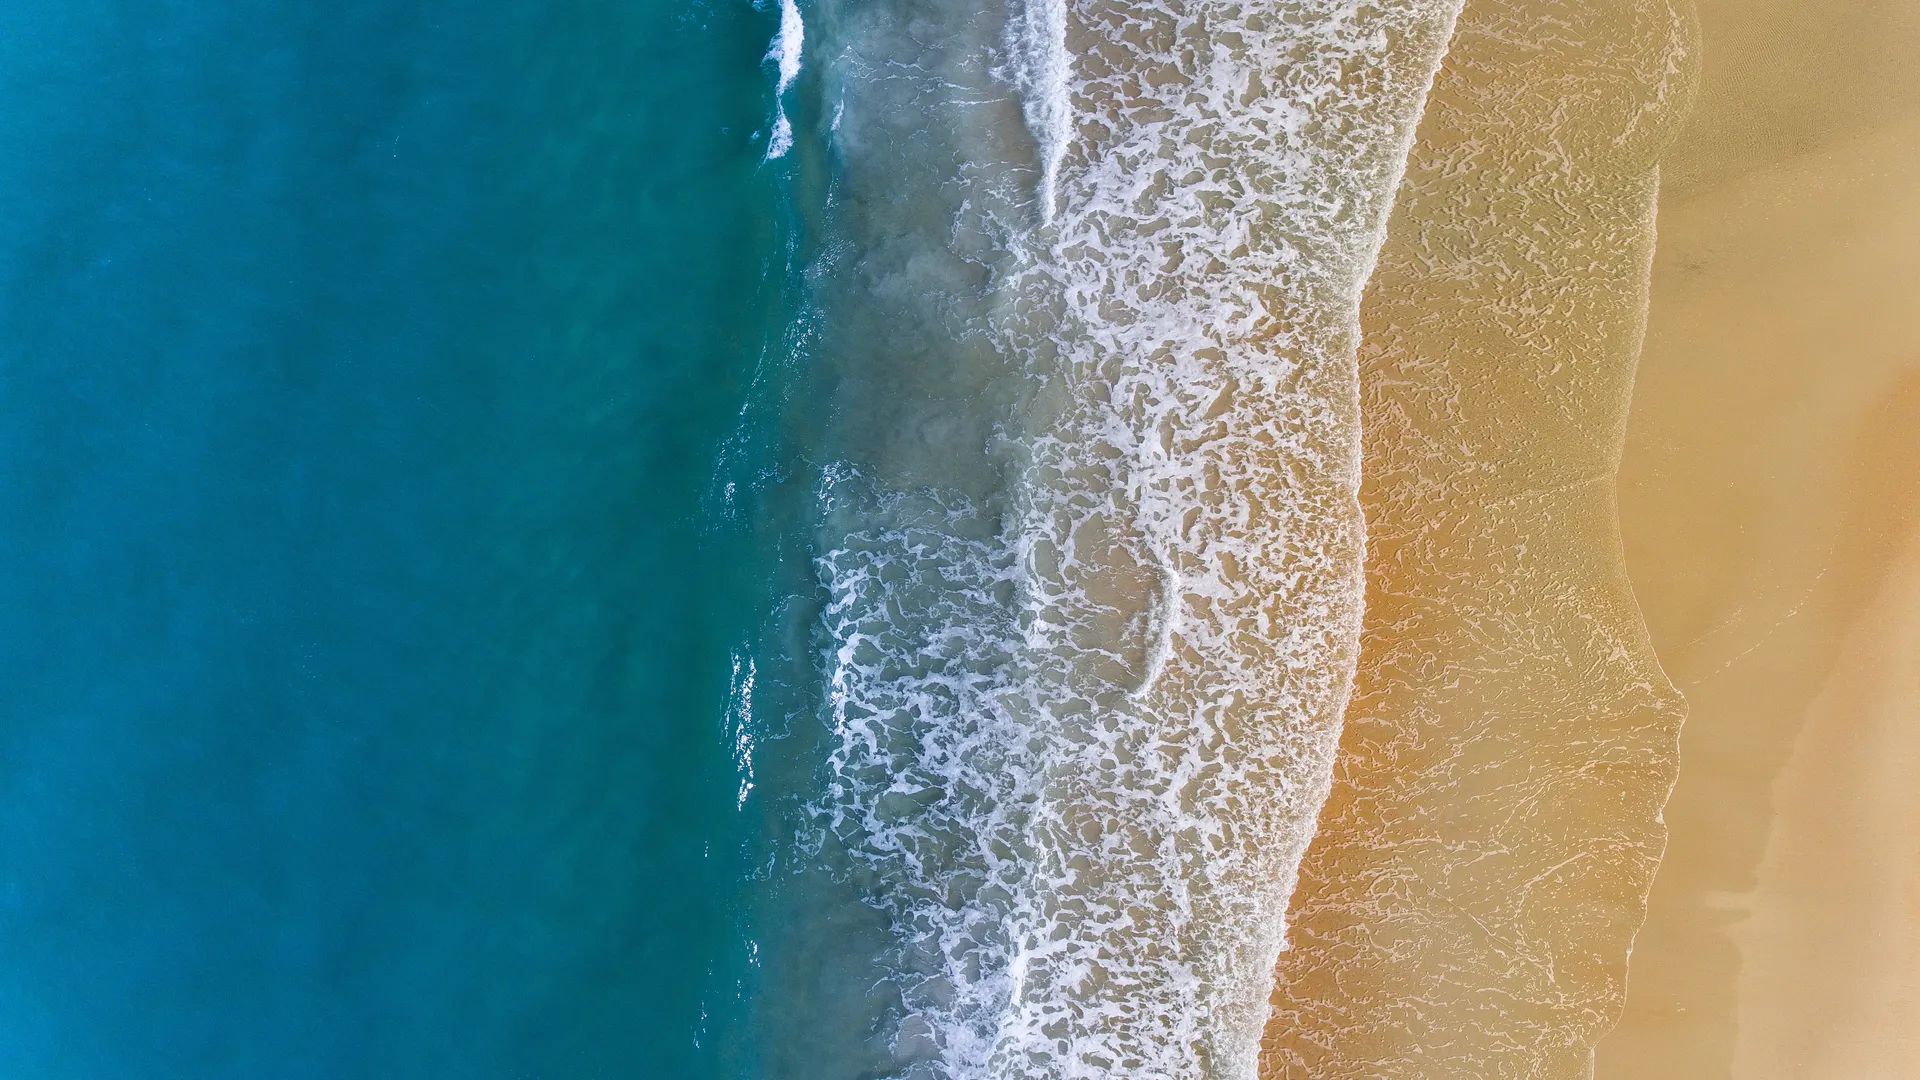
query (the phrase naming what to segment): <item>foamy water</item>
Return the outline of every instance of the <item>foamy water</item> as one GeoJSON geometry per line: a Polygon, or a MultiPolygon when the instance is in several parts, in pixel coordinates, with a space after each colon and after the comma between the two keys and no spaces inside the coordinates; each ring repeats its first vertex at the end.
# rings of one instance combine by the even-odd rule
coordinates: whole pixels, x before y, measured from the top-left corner
{"type": "Polygon", "coordinates": [[[804,21],[795,0],[781,0],[779,29],[765,58],[776,65],[775,115],[769,137],[765,156],[769,160],[783,157],[793,146],[793,128],[786,111],[785,96],[800,73],[804,43],[804,21]]]}
{"type": "Polygon", "coordinates": [[[1038,1],[995,12],[824,3],[808,12],[833,128],[821,133],[835,170],[813,271],[817,322],[805,342],[840,406],[818,429],[819,787],[806,804],[799,857],[884,917],[872,967],[887,988],[856,1018],[803,1009],[808,1024],[866,1025],[874,1072],[921,1077],[1250,1077],[1288,897],[1326,787],[1359,632],[1358,385],[1354,358],[1358,303],[1421,105],[1457,9],[1449,0],[1378,9],[1333,2],[1050,6],[1038,1]]]}

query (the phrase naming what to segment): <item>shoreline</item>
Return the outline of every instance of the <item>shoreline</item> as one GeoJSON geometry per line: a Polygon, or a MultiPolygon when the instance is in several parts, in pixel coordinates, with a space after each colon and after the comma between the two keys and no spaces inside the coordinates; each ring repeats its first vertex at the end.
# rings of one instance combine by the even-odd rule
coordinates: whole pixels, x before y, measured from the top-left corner
{"type": "Polygon", "coordinates": [[[1680,703],[1655,659],[1628,581],[1614,513],[1614,482],[1647,298],[1658,160],[1686,98],[1693,43],[1678,7],[1589,9],[1544,35],[1537,0],[1469,0],[1431,95],[1363,307],[1361,357],[1368,587],[1361,655],[1330,794],[1289,909],[1290,950],[1279,959],[1260,1075],[1271,1080],[1580,1080],[1588,1075],[1593,1046],[1621,1008],[1629,944],[1641,918],[1663,838],[1658,813],[1673,782],[1680,703]],[[1575,117],[1561,106],[1575,98],[1592,104],[1575,117]]]}

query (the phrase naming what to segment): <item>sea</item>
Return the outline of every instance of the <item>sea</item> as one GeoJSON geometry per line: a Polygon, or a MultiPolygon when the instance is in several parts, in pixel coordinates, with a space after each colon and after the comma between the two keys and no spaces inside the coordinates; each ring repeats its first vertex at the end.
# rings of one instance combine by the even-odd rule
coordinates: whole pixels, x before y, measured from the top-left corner
{"type": "Polygon", "coordinates": [[[1357,307],[1457,1],[1007,0],[348,0],[221,5],[169,0],[13,0],[0,9],[0,943],[0,1075],[41,1078],[1237,1078],[1251,1077],[1293,880],[1327,787],[1361,620],[1357,307]]]}

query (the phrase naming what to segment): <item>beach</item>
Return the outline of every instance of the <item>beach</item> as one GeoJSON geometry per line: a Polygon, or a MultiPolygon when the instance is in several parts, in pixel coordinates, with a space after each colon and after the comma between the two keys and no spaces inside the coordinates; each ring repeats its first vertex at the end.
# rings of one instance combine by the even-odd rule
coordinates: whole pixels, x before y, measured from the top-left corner
{"type": "Polygon", "coordinates": [[[1663,69],[1685,84],[1656,123],[1606,107],[1658,82],[1644,6],[1624,5],[1543,34],[1545,12],[1521,3],[1468,3],[1426,114],[1362,316],[1368,596],[1360,666],[1331,796],[1294,895],[1290,949],[1279,962],[1265,1076],[1555,1076],[1831,1080],[1920,1075],[1916,1049],[1916,754],[1915,522],[1920,519],[1920,201],[1920,84],[1901,62],[1920,46],[1920,18],[1897,6],[1712,1],[1665,11],[1684,25],[1663,69]],[[1530,91],[1547,83],[1613,121],[1611,162],[1565,154],[1558,112],[1529,113],[1530,91]],[[1650,266],[1632,262],[1634,206],[1647,213],[1650,266]]]}
{"type": "Polygon", "coordinates": [[[1842,640],[1842,656],[1811,705],[1788,762],[1773,786],[1775,820],[1750,893],[1727,901],[1741,916],[1729,930],[1742,961],[1735,994],[1737,1020],[1731,1074],[1744,1080],[1901,1080],[1920,1074],[1920,796],[1912,780],[1920,764],[1920,558],[1910,551],[1842,640]]]}
{"type": "Polygon", "coordinates": [[[66,1],[9,5],[0,39],[0,382],[0,1078],[648,1077],[724,1080],[1914,1080],[1920,1058],[1920,64],[1916,0],[990,0],[986,3],[349,0],[324,7],[66,1]]]}
{"type": "Polygon", "coordinates": [[[1663,843],[1658,813],[1673,780],[1681,703],[1660,670],[1634,604],[1614,523],[1614,477],[1645,307],[1658,159],[1687,103],[1694,46],[1684,8],[1609,4],[1569,14],[1533,0],[1471,0],[1463,10],[1420,130],[1362,311],[1363,502],[1368,530],[1366,627],[1332,791],[1292,900],[1289,949],[1279,961],[1262,1075],[1290,1079],[1587,1076],[1592,1047],[1621,1009],[1628,950],[1663,843]]]}
{"type": "Polygon", "coordinates": [[[1914,811],[1900,765],[1913,760],[1912,551],[1920,457],[1920,321],[1912,314],[1920,277],[1920,202],[1911,179],[1920,163],[1920,81],[1901,66],[1920,37],[1915,15],[1893,5],[1707,4],[1701,6],[1705,67],[1698,109],[1666,162],[1649,319],[1622,470],[1621,519],[1630,572],[1662,664],[1689,700],[1678,786],[1665,815],[1672,836],[1632,960],[1624,1020],[1598,1051],[1598,1076],[1606,1078],[1842,1078],[1914,1075],[1912,993],[1914,811]]]}

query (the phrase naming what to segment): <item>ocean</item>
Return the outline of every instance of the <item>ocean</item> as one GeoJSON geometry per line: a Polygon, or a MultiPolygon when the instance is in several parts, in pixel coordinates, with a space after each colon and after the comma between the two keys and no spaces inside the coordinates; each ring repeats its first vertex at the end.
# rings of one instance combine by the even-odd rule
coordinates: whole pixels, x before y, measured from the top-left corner
{"type": "Polygon", "coordinates": [[[1362,618],[1358,310],[1424,101],[1459,7],[1453,0],[954,4],[915,1],[254,4],[232,10],[152,0],[16,3],[0,19],[0,484],[0,1067],[33,1077],[1251,1078],[1290,894],[1329,783],[1362,618]]]}
{"type": "Polygon", "coordinates": [[[734,992],[745,827],[723,728],[731,649],[757,610],[753,539],[709,512],[717,464],[778,311],[779,190],[762,162],[771,84],[761,60],[779,17],[743,4],[389,2],[202,4],[150,0],[19,0],[0,19],[0,725],[0,1074],[17,1078],[686,1077],[725,1075],[717,1039],[734,992]]]}

